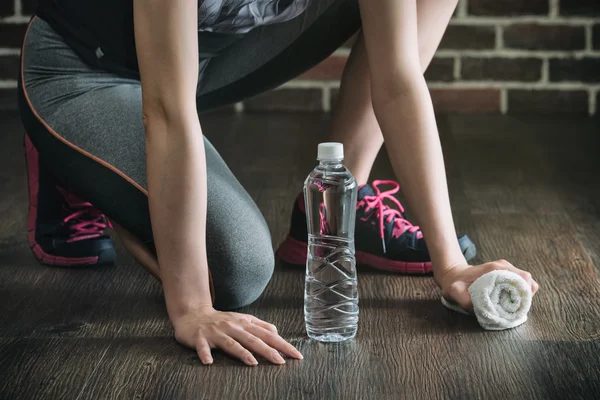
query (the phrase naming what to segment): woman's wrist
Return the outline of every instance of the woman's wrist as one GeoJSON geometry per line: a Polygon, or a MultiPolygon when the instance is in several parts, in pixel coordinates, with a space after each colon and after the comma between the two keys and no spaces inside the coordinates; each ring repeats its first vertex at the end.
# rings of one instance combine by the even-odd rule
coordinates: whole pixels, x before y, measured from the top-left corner
{"type": "Polygon", "coordinates": [[[438,284],[444,277],[448,275],[448,272],[460,266],[466,266],[468,263],[462,252],[455,236],[453,236],[452,240],[447,242],[447,243],[436,246],[435,245],[431,246],[428,245],[432,262],[434,278],[438,284]]]}
{"type": "Polygon", "coordinates": [[[212,308],[212,302],[209,295],[207,300],[203,295],[195,299],[187,298],[180,298],[174,297],[170,299],[166,299],[167,312],[171,321],[172,322],[178,319],[183,316],[188,314],[194,310],[204,307],[208,307],[212,308]]]}
{"type": "Polygon", "coordinates": [[[434,280],[439,287],[447,286],[446,284],[456,272],[468,266],[467,262],[463,256],[463,261],[459,261],[452,263],[442,265],[437,268],[434,266],[433,270],[434,280]]]}
{"type": "Polygon", "coordinates": [[[205,284],[204,280],[188,281],[175,281],[163,280],[163,289],[168,313],[171,321],[187,314],[196,309],[207,306],[212,307],[212,301],[209,284],[205,284]]]}

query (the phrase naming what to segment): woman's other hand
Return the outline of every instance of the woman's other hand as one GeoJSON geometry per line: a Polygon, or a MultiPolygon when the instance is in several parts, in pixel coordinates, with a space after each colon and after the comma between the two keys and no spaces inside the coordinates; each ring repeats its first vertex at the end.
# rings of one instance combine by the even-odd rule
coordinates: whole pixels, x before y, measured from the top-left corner
{"type": "Polygon", "coordinates": [[[468,265],[457,265],[446,268],[439,274],[434,274],[435,281],[440,287],[445,298],[453,301],[469,312],[473,311],[473,305],[469,294],[468,289],[472,283],[484,274],[497,270],[506,270],[517,273],[529,283],[534,294],[538,291],[539,286],[530,273],[516,268],[512,264],[505,260],[490,262],[484,264],[472,266],[468,265]]]}
{"type": "Polygon", "coordinates": [[[303,359],[302,354],[278,334],[275,326],[250,315],[238,313],[217,311],[211,305],[203,305],[188,312],[173,320],[176,340],[181,344],[196,350],[201,362],[206,365],[213,364],[211,349],[219,349],[240,360],[248,366],[254,366],[259,363],[253,354],[261,356],[273,364],[285,364],[284,360],[280,353],[296,359],[303,359]]]}

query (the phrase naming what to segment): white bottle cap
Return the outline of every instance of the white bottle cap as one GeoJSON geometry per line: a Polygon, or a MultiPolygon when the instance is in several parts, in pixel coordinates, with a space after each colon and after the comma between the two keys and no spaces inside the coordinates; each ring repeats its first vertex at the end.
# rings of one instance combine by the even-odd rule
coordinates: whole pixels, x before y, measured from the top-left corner
{"type": "Polygon", "coordinates": [[[317,159],[321,161],[333,161],[342,160],[344,157],[343,144],[335,142],[326,142],[318,144],[318,152],[317,159]]]}

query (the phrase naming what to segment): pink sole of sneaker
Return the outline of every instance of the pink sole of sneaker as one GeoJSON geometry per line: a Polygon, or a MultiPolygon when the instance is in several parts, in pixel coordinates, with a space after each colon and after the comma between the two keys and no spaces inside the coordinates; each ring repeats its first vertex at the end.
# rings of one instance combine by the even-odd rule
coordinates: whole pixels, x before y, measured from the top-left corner
{"type": "Polygon", "coordinates": [[[28,174],[29,204],[28,227],[28,239],[30,247],[36,258],[42,263],[47,265],[75,267],[76,266],[97,265],[99,256],[75,258],[69,258],[50,255],[44,251],[35,240],[37,207],[39,180],[38,172],[39,170],[38,159],[38,155],[37,151],[31,142],[27,134],[25,137],[26,159],[28,174]]]}
{"type": "MultiPolygon", "coordinates": [[[[357,262],[377,269],[387,271],[404,274],[418,275],[429,274],[432,270],[432,266],[431,262],[411,262],[393,261],[367,253],[361,252],[356,252],[357,262]]],[[[307,244],[288,236],[284,242],[279,247],[276,252],[276,256],[289,264],[302,265],[306,264],[307,248],[307,244]]]]}

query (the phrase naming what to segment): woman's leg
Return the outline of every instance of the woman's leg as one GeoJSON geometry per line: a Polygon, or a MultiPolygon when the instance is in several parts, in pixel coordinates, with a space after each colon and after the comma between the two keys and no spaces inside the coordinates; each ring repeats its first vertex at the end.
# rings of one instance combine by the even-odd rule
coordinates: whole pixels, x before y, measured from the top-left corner
{"type": "MultiPolygon", "coordinates": [[[[419,274],[430,272],[432,267],[429,252],[420,230],[404,218],[402,206],[398,203],[397,209],[391,209],[383,203],[386,198],[397,202],[392,195],[398,191],[397,182],[376,182],[360,187],[355,234],[357,258],[361,263],[381,269],[404,273],[419,274]],[[391,190],[381,191],[378,187],[383,184],[390,184],[394,186],[391,190]],[[379,218],[382,214],[385,220],[383,229],[379,229],[379,218]]],[[[360,185],[367,183],[373,163],[383,143],[383,137],[372,107],[369,73],[364,42],[360,34],[348,61],[342,80],[339,100],[332,122],[331,140],[344,143],[345,150],[345,164],[353,173],[360,185]]],[[[421,67],[424,72],[433,56],[456,4],[456,0],[450,0],[442,3],[431,0],[419,0],[418,5],[418,39],[421,67]]],[[[303,264],[306,258],[306,238],[305,215],[302,199],[300,195],[294,206],[289,238],[279,247],[277,254],[288,263],[303,264]]],[[[476,251],[475,246],[466,235],[459,235],[458,240],[462,251],[467,259],[474,258],[476,251]]]]}
{"type": "MultiPolygon", "coordinates": [[[[331,130],[331,141],[343,142],[345,151],[345,164],[352,172],[359,184],[367,183],[373,163],[383,143],[383,136],[375,116],[372,104],[367,57],[363,39],[361,34],[354,45],[343,74],[337,106],[334,112],[331,130]]],[[[434,0],[419,0],[417,4],[418,12],[418,39],[421,66],[423,73],[427,69],[441,40],[446,27],[457,4],[457,0],[438,1],[434,0]]]]}
{"type": "MultiPolygon", "coordinates": [[[[121,78],[85,65],[41,19],[35,18],[30,26],[23,49],[23,68],[20,83],[20,107],[24,124],[33,144],[47,161],[44,166],[65,185],[82,197],[90,201],[104,213],[136,238],[137,243],[153,252],[152,237],[146,188],[145,155],[145,134],[142,118],[141,87],[138,81],[121,78]]],[[[213,282],[216,307],[224,309],[236,308],[251,303],[262,293],[272,274],[274,262],[270,235],[266,223],[255,204],[234,176],[211,144],[205,140],[208,182],[207,243],[209,264],[213,282]]]]}
{"type": "MultiPolygon", "coordinates": [[[[199,89],[198,107],[205,110],[239,101],[273,88],[290,80],[314,66],[326,58],[350,37],[360,29],[360,14],[357,2],[353,0],[325,0],[313,2],[304,16],[282,24],[263,27],[252,32],[221,55],[210,61],[199,89]],[[241,58],[245,63],[239,64],[241,58]]],[[[363,40],[359,37],[349,58],[341,84],[339,99],[332,121],[331,140],[345,143],[345,163],[353,173],[360,184],[367,183],[372,165],[383,143],[383,137],[372,108],[366,55],[363,40]]],[[[418,0],[418,38],[421,66],[424,73],[432,59],[458,0],[437,1],[433,0],[418,0]]]]}
{"type": "MultiPolygon", "coordinates": [[[[312,3],[304,16],[280,25],[265,27],[253,32],[208,64],[203,82],[200,86],[198,104],[201,110],[241,100],[284,83],[317,64],[328,56],[358,30],[361,24],[358,3],[354,0],[326,0],[312,3]]],[[[384,205],[384,198],[392,199],[398,188],[380,194],[378,187],[365,185],[360,190],[356,226],[356,249],[359,262],[381,269],[404,273],[421,274],[430,272],[432,267],[428,250],[420,230],[405,219],[400,204],[397,211],[384,205]],[[378,227],[381,213],[387,222],[382,232],[378,227]]],[[[374,159],[382,144],[381,132],[374,118],[368,81],[368,69],[365,62],[364,46],[359,39],[344,76],[340,109],[334,118],[333,139],[345,143],[347,156],[345,163],[357,176],[360,183],[366,183],[374,159]]],[[[457,1],[451,0],[442,4],[429,0],[421,0],[419,4],[418,37],[423,71],[429,64],[457,1]]],[[[303,201],[300,195],[294,205],[289,236],[276,252],[280,258],[292,264],[304,264],[306,259],[307,234],[303,201]]],[[[458,241],[465,257],[469,260],[475,256],[476,248],[467,236],[460,234],[458,241]]]]}

